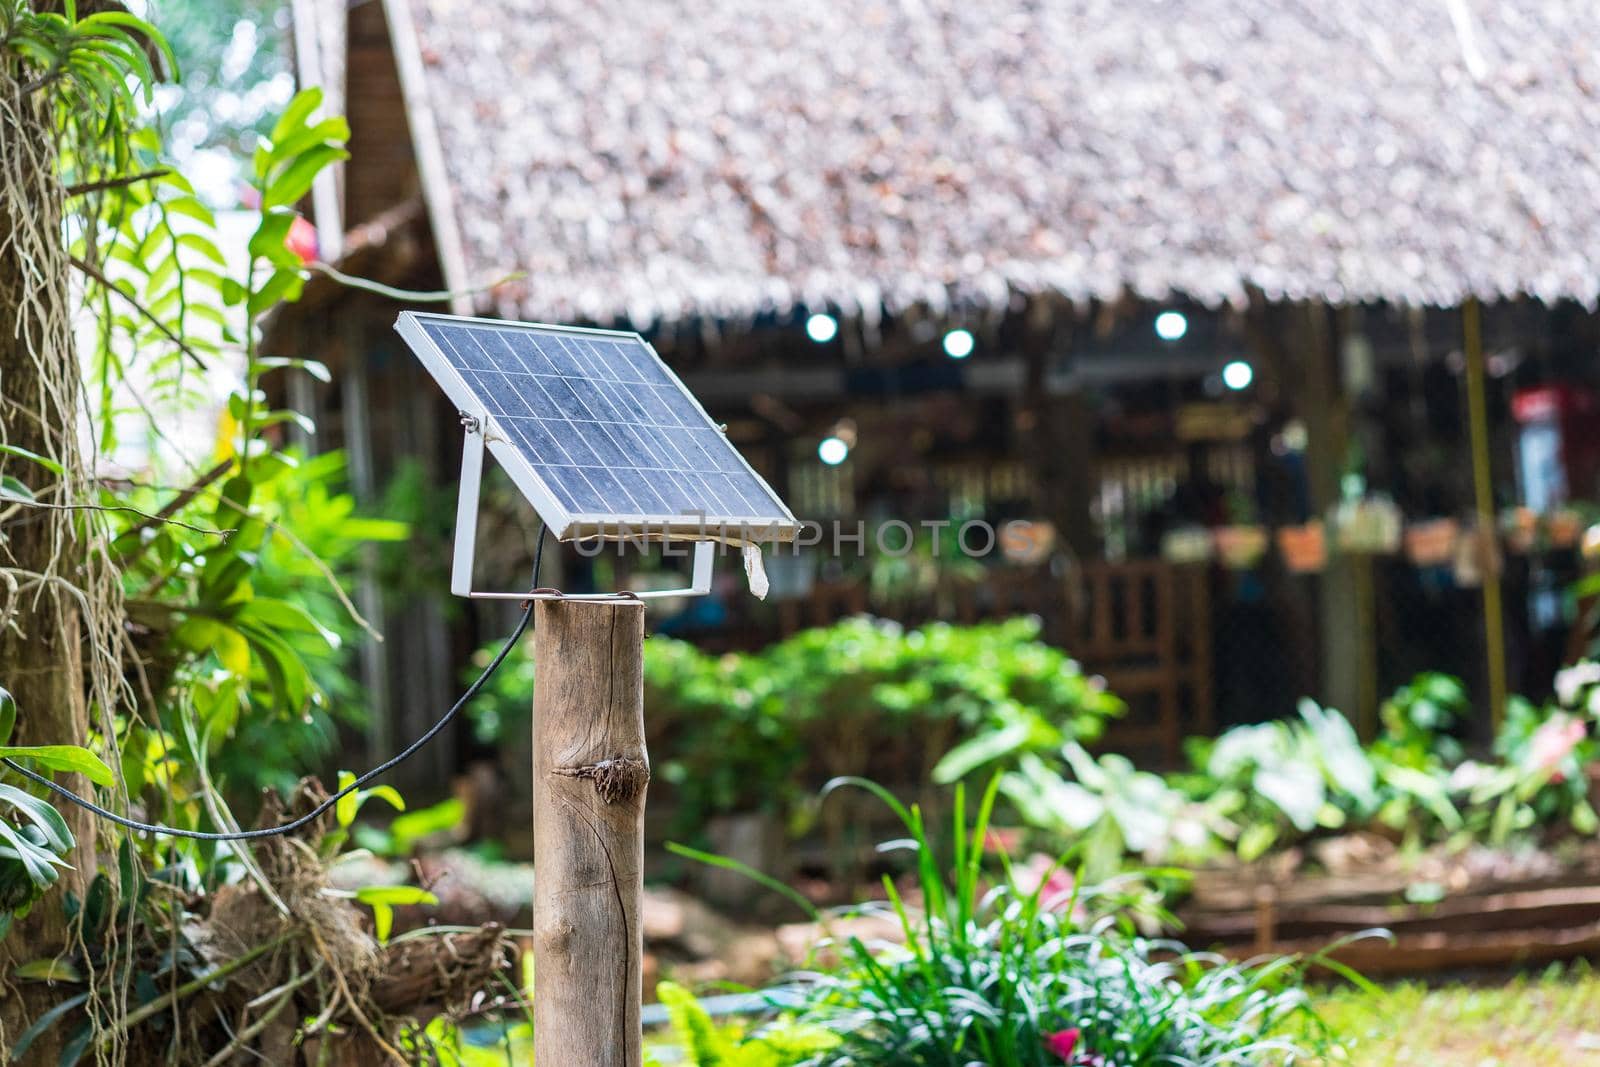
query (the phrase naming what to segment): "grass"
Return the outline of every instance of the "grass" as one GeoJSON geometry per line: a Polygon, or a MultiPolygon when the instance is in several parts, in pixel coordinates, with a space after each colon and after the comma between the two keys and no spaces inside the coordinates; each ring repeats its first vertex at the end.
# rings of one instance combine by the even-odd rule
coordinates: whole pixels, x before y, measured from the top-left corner
{"type": "Polygon", "coordinates": [[[1360,1067],[1579,1067],[1600,1063],[1600,975],[1584,962],[1488,985],[1465,984],[1433,987],[1414,982],[1386,986],[1378,997],[1350,988],[1318,998],[1317,1009],[1334,1031],[1357,1041],[1349,1061],[1360,1067]]]}

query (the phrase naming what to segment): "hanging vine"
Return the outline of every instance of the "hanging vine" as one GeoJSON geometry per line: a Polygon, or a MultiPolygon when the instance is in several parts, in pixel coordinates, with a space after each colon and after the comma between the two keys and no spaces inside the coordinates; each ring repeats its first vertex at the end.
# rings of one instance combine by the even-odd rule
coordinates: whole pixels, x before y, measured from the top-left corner
{"type": "MultiPolygon", "coordinates": [[[[177,68],[158,31],[107,1],[0,0],[0,688],[0,751],[101,792],[100,803],[186,828],[236,829],[214,767],[248,723],[288,735],[327,710],[318,676],[339,645],[338,626],[369,633],[327,563],[284,520],[321,507],[323,547],[405,536],[397,524],[353,519],[327,496],[328,462],[302,463],[282,446],[282,428],[305,417],[271,406],[261,383],[271,374],[328,374],[315,360],[261,357],[256,347],[260,319],[299,295],[311,269],[290,238],[313,180],[345,155],[345,120],[320,116],[321,92],[307,89],[292,100],[250,160],[257,214],[243,269],[232,269],[216,244],[216,219],[164,155],[148,110],[156,80],[177,68]],[[184,457],[163,426],[220,375],[238,375],[227,401],[227,430],[211,458],[184,457]],[[98,469],[129,423],[173,446],[184,474],[176,486],[103,478],[98,469]],[[285,554],[309,583],[329,583],[325,597],[271,595],[285,554]],[[79,308],[93,324],[92,338],[72,328],[79,308]]],[[[383,886],[348,894],[327,882],[361,802],[374,795],[402,805],[391,789],[364,791],[340,803],[334,832],[255,846],[135,838],[94,824],[5,779],[0,767],[0,1062],[224,1063],[246,1048],[274,1062],[416,1061],[456,1036],[452,1026],[416,1022],[415,1007],[482,1013],[508,1003],[481,995],[504,964],[500,930],[388,938],[394,906],[432,901],[425,887],[383,886]]],[[[322,795],[312,783],[261,812],[266,826],[322,795]]]]}

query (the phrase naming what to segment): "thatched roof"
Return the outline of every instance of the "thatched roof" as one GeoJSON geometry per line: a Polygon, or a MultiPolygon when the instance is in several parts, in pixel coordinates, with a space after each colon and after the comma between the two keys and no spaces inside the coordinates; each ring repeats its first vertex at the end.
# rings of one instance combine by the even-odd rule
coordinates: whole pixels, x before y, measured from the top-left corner
{"type": "Polygon", "coordinates": [[[1600,23],[1591,0],[816,0],[796,4],[756,0],[389,0],[391,19],[410,20],[415,54],[400,61],[420,138],[425,184],[453,286],[525,269],[528,279],[477,300],[480,309],[540,318],[741,315],[771,307],[999,303],[1014,290],[1108,297],[1128,289],[1152,299],[1178,293],[1209,303],[1239,299],[1252,286],[1271,297],[1447,303],[1521,293],[1593,303],[1600,290],[1600,23]]]}

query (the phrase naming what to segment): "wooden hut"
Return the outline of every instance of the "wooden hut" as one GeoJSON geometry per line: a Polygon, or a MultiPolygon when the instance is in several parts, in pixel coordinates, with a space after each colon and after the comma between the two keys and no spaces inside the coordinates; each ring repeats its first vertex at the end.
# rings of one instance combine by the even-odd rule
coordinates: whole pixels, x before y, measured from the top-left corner
{"type": "MultiPolygon", "coordinates": [[[[926,500],[1051,521],[1070,564],[1038,573],[998,570],[920,611],[968,618],[1013,607],[1054,613],[1053,633],[1126,688],[1148,692],[1162,744],[1212,717],[1213,662],[1205,568],[1135,558],[1115,540],[1180,478],[1186,439],[1207,443],[1204,464],[1224,491],[1253,492],[1283,424],[1304,436],[1301,514],[1257,518],[1293,526],[1336,505],[1367,407],[1427,403],[1439,386],[1421,367],[1456,367],[1446,391],[1489,390],[1487,473],[1511,487],[1510,423],[1494,415],[1513,379],[1482,381],[1482,354],[1592,353],[1600,280],[1600,26],[1585,0],[1312,3],[1308,0],[1059,0],[1036,4],[976,2],[644,3],[637,0],[381,0],[295,0],[299,66],[350,118],[352,159],[312,197],[325,255],[346,271],[410,289],[449,290],[454,311],[523,319],[628,324],[643,331],[720,414],[756,465],[803,506],[859,514],[876,498],[926,500]],[[848,419],[860,443],[845,470],[817,463],[817,440],[848,419]],[[1248,403],[1213,396],[1219,369],[1238,360],[1253,368],[1248,403]],[[1482,351],[1465,346],[1456,307],[1486,304],[1482,351]],[[940,343],[956,327],[975,336],[970,358],[949,360],[940,343]],[[1185,315],[1185,337],[1164,339],[1150,328],[1161,310],[1185,315]],[[837,321],[838,335],[819,345],[803,327],[818,312],[837,321]],[[1420,369],[1402,397],[1384,388],[1410,361],[1420,369]]],[[[358,489],[375,494],[400,456],[418,456],[438,483],[451,480],[457,436],[450,413],[391,333],[398,301],[319,279],[271,325],[271,346],[324,357],[337,380],[297,398],[318,413],[318,445],[348,448],[358,489]]],[[[1359,556],[1336,553],[1308,593],[1275,617],[1261,660],[1295,660],[1283,684],[1372,716],[1383,648],[1383,582],[1359,556]]],[[[471,628],[447,629],[439,603],[385,604],[392,621],[387,663],[368,662],[368,680],[392,708],[373,744],[411,733],[446,701],[471,628]]],[[[794,626],[864,605],[862,589],[824,574],[772,624],[794,626]]],[[[1441,481],[1472,469],[1462,415],[1438,431],[1460,448],[1436,463],[1441,481]]],[[[1449,507],[1485,515],[1500,503],[1464,473],[1449,507]]],[[[1265,595],[1302,588],[1278,569],[1265,595]]]]}

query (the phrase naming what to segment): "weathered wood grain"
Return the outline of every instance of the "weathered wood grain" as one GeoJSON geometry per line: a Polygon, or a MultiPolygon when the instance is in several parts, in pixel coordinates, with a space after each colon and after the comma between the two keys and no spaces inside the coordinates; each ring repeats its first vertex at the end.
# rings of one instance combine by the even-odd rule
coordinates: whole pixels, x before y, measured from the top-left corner
{"type": "Polygon", "coordinates": [[[535,976],[535,1058],[538,1063],[578,1067],[640,1067],[641,925],[643,816],[648,767],[643,728],[642,691],[643,604],[542,600],[536,612],[536,685],[534,702],[535,976]]]}

